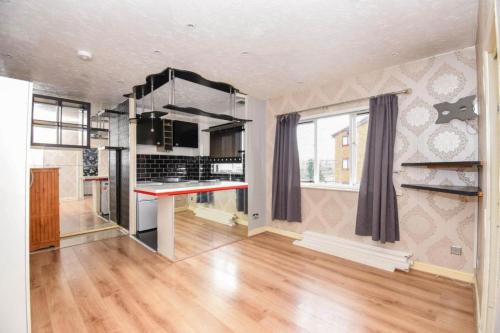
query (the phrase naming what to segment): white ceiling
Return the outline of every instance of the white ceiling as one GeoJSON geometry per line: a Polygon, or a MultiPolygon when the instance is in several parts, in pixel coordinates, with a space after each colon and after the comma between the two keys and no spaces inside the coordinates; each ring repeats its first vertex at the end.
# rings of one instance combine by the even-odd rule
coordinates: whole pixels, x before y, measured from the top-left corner
{"type": "Polygon", "coordinates": [[[169,66],[194,71],[210,79],[230,83],[246,93],[264,99],[355,73],[376,69],[469,46],[474,45],[477,10],[477,0],[280,0],[220,0],[200,1],[114,0],[40,0],[26,1],[0,0],[0,74],[42,83],[38,86],[53,93],[112,104],[122,101],[122,94],[130,92],[132,86],[143,82],[145,76],[169,66]],[[76,55],[78,49],[91,51],[95,58],[89,62],[80,61],[76,55]]]}

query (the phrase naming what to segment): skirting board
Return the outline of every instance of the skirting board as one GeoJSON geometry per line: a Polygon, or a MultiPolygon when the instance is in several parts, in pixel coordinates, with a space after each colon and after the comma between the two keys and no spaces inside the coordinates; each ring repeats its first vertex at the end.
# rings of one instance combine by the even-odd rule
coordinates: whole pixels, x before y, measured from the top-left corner
{"type": "Polygon", "coordinates": [[[248,221],[238,217],[237,221],[236,219],[236,224],[246,226],[248,226],[248,221]]]}
{"type": "Polygon", "coordinates": [[[377,247],[372,245],[360,243],[333,236],[309,231],[303,232],[303,239],[294,242],[295,245],[303,247],[339,257],[355,262],[392,272],[397,270],[409,271],[411,262],[410,258],[412,254],[407,252],[399,251],[377,247]]]}
{"type": "Polygon", "coordinates": [[[102,227],[86,230],[68,233],[61,235],[60,234],[60,239],[69,238],[76,236],[104,231],[109,230],[116,229],[120,229],[120,226],[116,225],[114,225],[102,227]]]}
{"type": "Polygon", "coordinates": [[[468,283],[473,284],[475,281],[474,274],[460,271],[448,268],[427,263],[424,262],[414,261],[411,267],[411,269],[436,275],[468,283]]]}
{"type": "Polygon", "coordinates": [[[254,236],[261,233],[268,232],[269,232],[280,235],[290,238],[294,239],[299,240],[303,238],[301,234],[289,231],[284,230],[277,228],[269,226],[262,226],[264,227],[259,227],[248,231],[248,235],[249,237],[254,236]]]}
{"type": "Polygon", "coordinates": [[[236,223],[240,225],[248,226],[248,222],[247,217],[246,215],[240,212],[237,212],[236,215],[237,216],[236,223]]]}
{"type": "Polygon", "coordinates": [[[192,209],[194,212],[196,216],[215,222],[226,225],[230,226],[234,225],[233,216],[233,214],[219,210],[211,208],[201,207],[197,207],[192,209]]]}
{"type": "Polygon", "coordinates": [[[249,237],[257,235],[261,233],[267,232],[267,226],[264,226],[249,230],[248,231],[248,235],[249,237]]]}

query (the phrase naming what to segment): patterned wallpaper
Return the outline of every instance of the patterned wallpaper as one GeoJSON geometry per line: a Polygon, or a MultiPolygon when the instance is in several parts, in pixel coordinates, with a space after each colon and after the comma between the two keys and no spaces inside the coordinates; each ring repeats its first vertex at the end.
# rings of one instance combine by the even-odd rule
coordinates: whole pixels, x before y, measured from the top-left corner
{"type": "MultiPolygon", "coordinates": [[[[455,120],[447,124],[435,125],[437,114],[432,105],[444,101],[453,102],[462,97],[476,93],[476,74],[475,49],[472,47],[348,78],[327,85],[315,87],[269,100],[267,104],[267,135],[266,162],[270,176],[272,167],[275,124],[274,115],[408,88],[414,91],[409,95],[400,95],[395,154],[394,175],[400,218],[401,241],[394,244],[379,244],[366,237],[355,236],[354,231],[358,192],[353,192],[311,189],[302,189],[303,223],[293,223],[271,220],[270,204],[268,205],[267,220],[271,226],[300,233],[307,230],[330,234],[347,239],[384,247],[409,251],[414,254],[412,259],[469,272],[473,271],[473,252],[476,223],[477,199],[445,194],[400,188],[399,184],[406,182],[411,183],[465,185],[477,185],[477,174],[472,170],[447,170],[401,167],[401,163],[407,161],[452,161],[477,159],[477,120],[466,122],[455,120]],[[459,256],[449,254],[451,245],[462,246],[463,254],[459,256]]],[[[338,109],[366,106],[368,102],[343,104],[338,109]]],[[[269,203],[271,202],[271,179],[269,175],[266,183],[269,203]]]]}

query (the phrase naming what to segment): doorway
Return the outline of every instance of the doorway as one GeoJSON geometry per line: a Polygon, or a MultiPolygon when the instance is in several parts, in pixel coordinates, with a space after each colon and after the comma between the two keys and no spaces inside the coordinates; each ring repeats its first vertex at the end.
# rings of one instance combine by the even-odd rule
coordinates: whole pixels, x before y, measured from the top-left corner
{"type": "Polygon", "coordinates": [[[31,169],[30,195],[33,202],[31,206],[32,216],[36,216],[32,226],[33,233],[30,238],[30,247],[32,251],[46,248],[50,246],[64,247],[102,238],[100,231],[110,231],[119,227],[110,220],[109,197],[109,151],[101,149],[109,144],[107,122],[90,115],[90,103],[82,102],[42,95],[34,95],[32,104],[31,145],[28,153],[29,165],[31,169]]]}

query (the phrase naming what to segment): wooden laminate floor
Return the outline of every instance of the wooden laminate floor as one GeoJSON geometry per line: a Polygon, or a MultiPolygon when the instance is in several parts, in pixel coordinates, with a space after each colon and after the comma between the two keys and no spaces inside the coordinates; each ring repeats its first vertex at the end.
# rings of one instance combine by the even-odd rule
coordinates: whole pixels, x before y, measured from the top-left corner
{"type": "Polygon", "coordinates": [[[86,197],[82,200],[64,201],[60,203],[60,232],[62,236],[68,234],[96,229],[113,225],[113,223],[99,216],[93,212],[92,205],[92,197],[86,197]]]}
{"type": "Polygon", "coordinates": [[[31,255],[31,311],[33,332],[474,332],[472,287],[422,273],[389,273],[295,246],[286,238],[266,233],[230,244],[178,262],[172,263],[146,249],[129,237],[119,237],[31,255]]]}
{"type": "Polygon", "coordinates": [[[195,255],[223,245],[237,241],[247,237],[248,230],[246,226],[237,224],[233,226],[229,226],[214,222],[195,216],[194,213],[188,210],[188,211],[179,212],[175,214],[175,258],[181,259],[195,255]]]}
{"type": "MultiPolygon", "coordinates": [[[[218,247],[224,245],[246,238],[248,233],[248,228],[244,225],[235,224],[233,227],[198,217],[190,210],[180,211],[175,213],[175,257],[177,261],[218,247]]],[[[155,250],[157,249],[157,229],[141,232],[136,235],[137,238],[150,247],[155,250]]]]}

